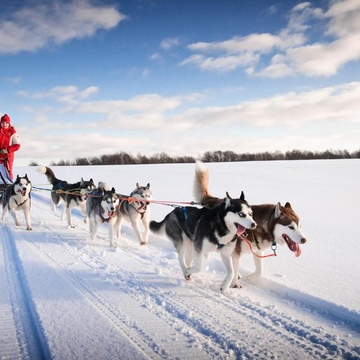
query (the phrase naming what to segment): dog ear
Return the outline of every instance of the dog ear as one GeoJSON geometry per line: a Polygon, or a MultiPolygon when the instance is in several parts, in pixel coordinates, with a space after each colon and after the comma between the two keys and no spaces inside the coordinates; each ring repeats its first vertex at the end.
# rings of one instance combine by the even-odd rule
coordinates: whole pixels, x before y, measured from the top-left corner
{"type": "Polygon", "coordinates": [[[282,203],[278,202],[275,208],[275,216],[274,214],[275,219],[279,218],[281,215],[281,204],[282,203]]]}
{"type": "Polygon", "coordinates": [[[136,187],[139,188],[141,187],[138,182],[137,184],[136,182],[136,187]]]}
{"type": "Polygon", "coordinates": [[[15,182],[19,182],[20,178],[18,174],[15,182]]]}
{"type": "Polygon", "coordinates": [[[242,191],[240,196],[240,200],[243,201],[245,201],[245,196],[243,191],[242,191]]]}
{"type": "Polygon", "coordinates": [[[226,192],[226,198],[232,200],[232,199],[228,192],[226,192]]]}
{"type": "Polygon", "coordinates": [[[113,188],[112,186],[111,193],[116,193],[114,186],[113,188]]]}
{"type": "Polygon", "coordinates": [[[148,183],[146,187],[148,190],[150,187],[150,183],[148,183]]]}
{"type": "Polygon", "coordinates": [[[231,204],[231,196],[230,198],[228,192],[227,194],[226,192],[227,196],[225,199],[225,209],[229,207],[231,204]]]}
{"type": "Polygon", "coordinates": [[[285,205],[285,208],[292,209],[291,205],[288,201],[285,205]]]}

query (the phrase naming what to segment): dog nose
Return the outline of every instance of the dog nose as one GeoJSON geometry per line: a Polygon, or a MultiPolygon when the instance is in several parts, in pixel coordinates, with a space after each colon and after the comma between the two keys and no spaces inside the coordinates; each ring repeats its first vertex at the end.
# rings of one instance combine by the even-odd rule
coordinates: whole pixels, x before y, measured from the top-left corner
{"type": "Polygon", "coordinates": [[[114,211],[116,209],[113,207],[111,207],[111,211],[114,211]]]}
{"type": "Polygon", "coordinates": [[[307,241],[307,239],[306,238],[302,238],[301,240],[301,244],[305,244],[307,241]]]}
{"type": "Polygon", "coordinates": [[[256,223],[253,223],[251,226],[252,229],[255,229],[257,225],[256,223]]]}

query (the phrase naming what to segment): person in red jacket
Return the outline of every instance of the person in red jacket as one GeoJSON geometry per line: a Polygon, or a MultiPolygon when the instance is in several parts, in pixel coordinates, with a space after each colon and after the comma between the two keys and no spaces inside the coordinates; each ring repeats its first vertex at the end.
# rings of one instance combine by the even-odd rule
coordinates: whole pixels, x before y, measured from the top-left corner
{"type": "MultiPolygon", "coordinates": [[[[10,177],[12,183],[13,177],[12,170],[14,158],[14,152],[20,148],[20,140],[18,135],[14,127],[10,125],[11,120],[9,116],[6,114],[1,117],[0,124],[0,170],[4,178],[4,174],[2,170],[6,170],[5,174],[8,175],[7,180],[9,180],[8,177],[10,177]]],[[[2,182],[0,178],[0,183],[2,182]]]]}

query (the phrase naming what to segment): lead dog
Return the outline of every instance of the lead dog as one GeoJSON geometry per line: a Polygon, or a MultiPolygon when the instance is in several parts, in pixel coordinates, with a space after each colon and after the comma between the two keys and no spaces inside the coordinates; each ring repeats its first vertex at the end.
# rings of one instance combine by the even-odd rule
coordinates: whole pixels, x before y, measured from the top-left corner
{"type": "MultiPolygon", "coordinates": [[[[296,257],[300,256],[301,250],[299,244],[303,244],[307,241],[302,231],[300,220],[288,201],[283,207],[280,202],[275,205],[271,204],[256,205],[252,205],[253,217],[257,224],[257,227],[248,232],[248,239],[256,250],[255,253],[260,256],[266,251],[270,249],[273,243],[284,245],[286,244],[296,257]]],[[[201,162],[197,162],[196,167],[194,183],[194,196],[196,200],[201,202],[205,206],[211,208],[223,200],[210,195],[208,188],[209,175],[206,167],[201,162]]],[[[234,268],[239,269],[241,254],[250,252],[248,245],[243,240],[238,239],[232,256],[233,260],[234,268]]],[[[251,281],[255,280],[263,274],[263,259],[253,255],[255,266],[255,272],[246,277],[251,281]]],[[[231,286],[237,288],[241,288],[239,281],[239,277],[236,270],[231,286]]]]}
{"type": "Polygon", "coordinates": [[[252,211],[245,199],[244,193],[242,193],[239,199],[231,199],[229,195],[222,201],[210,209],[190,207],[177,208],[165,217],[162,222],[150,221],[150,228],[154,233],[163,232],[169,237],[177,251],[179,256],[179,262],[186,280],[190,280],[192,275],[201,271],[202,265],[202,255],[208,256],[210,252],[216,251],[220,252],[221,257],[227,270],[227,274],[221,286],[221,291],[224,292],[228,289],[236,271],[233,265],[232,254],[235,248],[237,237],[241,235],[248,229],[254,229],[256,224],[252,217],[252,211]],[[190,265],[193,259],[193,266],[190,265]]]}
{"type": "Polygon", "coordinates": [[[4,221],[6,213],[9,211],[15,222],[16,226],[20,226],[21,225],[16,213],[16,211],[22,210],[24,213],[25,219],[27,226],[27,230],[32,230],[30,217],[31,197],[31,183],[26,174],[22,177],[17,176],[15,182],[6,189],[2,196],[0,200],[2,205],[3,210],[2,215],[2,221],[4,221]]]}
{"type": "Polygon", "coordinates": [[[71,210],[75,207],[79,207],[82,213],[86,216],[84,220],[85,224],[87,222],[86,207],[86,194],[91,191],[95,189],[95,185],[92,179],[88,181],[84,181],[82,177],[79,182],[73,183],[69,183],[66,181],[57,179],[52,169],[43,166],[38,168],[38,172],[47,176],[48,180],[53,186],[51,195],[52,203],[52,209],[54,212],[56,208],[63,200],[64,204],[60,219],[64,221],[65,209],[67,213],[67,220],[70,227],[74,228],[72,221],[71,210]],[[64,191],[63,193],[61,192],[57,193],[56,191],[64,191]],[[71,194],[72,191],[75,194],[71,194]]]}
{"type": "Polygon", "coordinates": [[[114,240],[115,229],[115,225],[117,220],[117,210],[119,206],[120,200],[113,187],[110,191],[105,183],[99,183],[99,187],[91,193],[87,201],[86,206],[87,214],[89,218],[89,225],[91,236],[91,240],[95,240],[99,228],[102,223],[107,223],[109,228],[110,247],[116,247],[114,240]]]}
{"type": "Polygon", "coordinates": [[[137,183],[134,191],[132,191],[129,197],[137,200],[131,201],[125,200],[121,202],[120,206],[117,212],[117,224],[116,222],[117,235],[118,239],[120,237],[122,225],[124,220],[126,220],[130,222],[141,245],[145,245],[148,243],[149,229],[149,220],[150,214],[149,203],[152,199],[152,194],[149,183],[145,186],[141,186],[137,183]],[[144,228],[144,235],[141,234],[139,225],[141,220],[143,224],[144,228]]]}

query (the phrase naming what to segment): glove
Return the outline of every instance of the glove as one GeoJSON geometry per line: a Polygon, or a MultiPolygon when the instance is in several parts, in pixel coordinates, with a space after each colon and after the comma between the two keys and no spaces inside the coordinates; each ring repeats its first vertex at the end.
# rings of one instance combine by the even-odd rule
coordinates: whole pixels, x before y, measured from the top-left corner
{"type": "Polygon", "coordinates": [[[1,149],[0,152],[2,154],[8,154],[8,150],[6,149],[1,149]]]}

